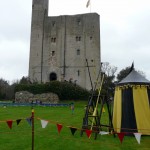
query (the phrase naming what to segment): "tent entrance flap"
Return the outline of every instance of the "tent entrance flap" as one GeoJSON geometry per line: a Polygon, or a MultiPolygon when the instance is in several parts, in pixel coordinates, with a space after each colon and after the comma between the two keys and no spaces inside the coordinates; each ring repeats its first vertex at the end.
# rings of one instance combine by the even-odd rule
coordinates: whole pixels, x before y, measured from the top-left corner
{"type": "Polygon", "coordinates": [[[121,132],[126,132],[130,133],[137,132],[137,129],[135,115],[134,109],[133,98],[132,89],[131,87],[127,87],[129,88],[122,89],[122,115],[121,128],[121,132]]]}

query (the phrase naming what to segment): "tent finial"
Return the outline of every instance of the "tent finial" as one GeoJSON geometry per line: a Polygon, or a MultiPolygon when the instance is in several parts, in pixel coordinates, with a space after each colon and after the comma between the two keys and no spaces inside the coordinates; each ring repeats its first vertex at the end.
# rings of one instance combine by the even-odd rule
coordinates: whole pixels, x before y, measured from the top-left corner
{"type": "Polygon", "coordinates": [[[129,73],[133,71],[131,70],[134,70],[134,61],[133,61],[131,66],[130,69],[129,73]]]}

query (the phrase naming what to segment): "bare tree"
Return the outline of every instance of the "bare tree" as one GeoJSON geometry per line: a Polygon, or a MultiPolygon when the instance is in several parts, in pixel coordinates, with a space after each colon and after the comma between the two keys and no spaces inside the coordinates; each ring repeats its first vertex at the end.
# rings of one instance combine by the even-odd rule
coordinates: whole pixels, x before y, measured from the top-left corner
{"type": "Polygon", "coordinates": [[[102,95],[105,95],[107,97],[113,97],[114,93],[114,86],[115,86],[114,84],[115,74],[117,70],[117,67],[110,65],[110,63],[108,62],[104,62],[101,69],[102,69],[102,72],[105,73],[104,84],[103,82],[102,91],[102,95]]]}
{"type": "Polygon", "coordinates": [[[108,76],[114,76],[115,78],[115,74],[117,70],[117,67],[110,65],[110,63],[108,62],[104,62],[102,65],[102,69],[101,67],[102,71],[103,72],[108,76]]]}

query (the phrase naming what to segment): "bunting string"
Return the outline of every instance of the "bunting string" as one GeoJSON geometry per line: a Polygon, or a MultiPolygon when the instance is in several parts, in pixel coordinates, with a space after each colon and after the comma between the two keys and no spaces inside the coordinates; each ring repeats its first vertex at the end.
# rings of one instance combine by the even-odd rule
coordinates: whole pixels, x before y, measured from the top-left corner
{"type": "MultiPolygon", "coordinates": [[[[57,121],[48,120],[39,118],[38,116],[36,119],[41,121],[42,120],[48,122],[46,123],[57,124],[61,124],[61,125],[66,127],[69,128],[74,128],[81,131],[82,130],[86,131],[85,130],[85,129],[80,128],[73,126],[64,125],[64,123],[61,123],[57,121]]],[[[27,121],[31,120],[31,117],[26,117],[28,118],[24,118],[13,120],[4,120],[0,121],[0,123],[7,123],[9,121],[10,124],[11,122],[14,123],[15,122],[18,126],[22,120],[29,120],[27,121]]],[[[107,128],[104,130],[111,130],[115,129],[126,130],[131,131],[129,130],[133,131],[135,130],[136,131],[138,130],[137,129],[123,128],[117,128],[105,127],[101,127],[103,128],[107,128]]],[[[144,131],[149,131],[147,132],[150,133],[150,129],[138,129],[139,130],[144,132],[141,132],[141,134],[143,133],[147,133],[144,131]]],[[[126,133],[129,134],[134,132],[121,132],[124,133],[126,133]]],[[[96,132],[98,133],[98,131],[96,131],[92,130],[93,133],[97,133],[96,132]]],[[[114,133],[112,134],[116,134],[116,132],[111,132],[111,134],[114,133]]],[[[96,127],[98,126],[94,126],[92,127],[96,127]]],[[[0,133],[2,132],[1,130],[0,133]]]]}
{"type": "MultiPolygon", "coordinates": [[[[76,128],[76,129],[81,131],[81,130],[85,131],[85,129],[79,128],[72,126],[68,126],[63,123],[57,122],[59,121],[46,120],[47,121],[51,123],[52,124],[61,124],[66,127],[70,128],[73,127],[71,128],[76,128]]],[[[116,128],[106,127],[102,127],[105,128],[108,130],[118,129],[123,130],[133,130],[131,131],[135,130],[136,132],[137,129],[123,128],[116,128]]],[[[150,132],[150,129],[139,129],[137,130],[141,130],[144,132],[142,133],[146,133],[143,131],[145,130],[150,132]]],[[[121,132],[127,134],[131,134],[132,133],[133,135],[133,132],[121,132]]],[[[100,133],[98,131],[94,130],[91,131],[94,133],[100,133]]],[[[35,119],[39,120],[43,120],[45,119],[42,119],[38,117],[35,119]]],[[[115,132],[111,132],[111,134],[118,134],[115,132]]],[[[94,126],[92,127],[96,127],[98,126],[94,126]]]]}
{"type": "MultiPolygon", "coordinates": [[[[66,125],[63,123],[61,123],[57,121],[48,120],[39,118],[38,116],[37,118],[33,118],[40,121],[41,122],[41,126],[42,128],[46,128],[49,123],[51,124],[55,124],[57,128],[58,132],[58,134],[60,134],[64,127],[68,128],[69,131],[70,129],[71,134],[74,136],[77,131],[81,131],[81,130],[85,131],[85,133],[89,139],[91,137],[92,133],[98,133],[100,135],[108,135],[117,134],[120,141],[120,143],[122,143],[125,135],[128,134],[132,134],[134,135],[136,140],[137,140],[138,144],[140,144],[142,134],[147,133],[147,131],[149,135],[150,131],[149,129],[139,129],[137,130],[144,131],[140,133],[136,133],[136,131],[137,129],[121,128],[122,129],[127,130],[130,132],[124,132],[116,133],[118,132],[113,132],[112,131],[113,128],[107,127],[102,127],[107,129],[107,131],[100,130],[99,132],[97,131],[92,130],[88,129],[82,129],[74,126],[70,126],[66,125]],[[135,132],[131,132],[130,131],[130,130],[134,131],[135,129],[135,132]],[[107,132],[108,130],[112,132],[110,132],[107,132]]],[[[32,118],[30,117],[26,117],[28,118],[24,118],[13,120],[7,120],[3,121],[5,120],[0,121],[0,123],[6,123],[7,125],[11,130],[11,132],[5,131],[6,132],[0,131],[1,134],[11,134],[26,133],[25,135],[27,135],[27,133],[24,131],[19,130],[17,131],[12,132],[13,124],[14,122],[18,126],[22,120],[26,120],[29,124],[31,127],[32,125],[32,118]]],[[[33,131],[37,134],[42,132],[42,130],[33,131]]],[[[27,131],[32,131],[28,129],[27,131]]],[[[38,124],[38,122],[35,123],[38,124]]]]}

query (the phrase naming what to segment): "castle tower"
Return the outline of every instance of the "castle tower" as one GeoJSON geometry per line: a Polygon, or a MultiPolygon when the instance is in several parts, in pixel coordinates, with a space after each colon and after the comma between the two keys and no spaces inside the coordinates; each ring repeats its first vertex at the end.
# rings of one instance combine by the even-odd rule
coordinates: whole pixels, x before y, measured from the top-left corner
{"type": "Polygon", "coordinates": [[[89,68],[91,75],[92,80],[94,85],[95,81],[100,68],[100,32],[99,15],[95,13],[82,14],[76,15],[68,15],[60,16],[48,17],[48,0],[33,0],[32,16],[31,37],[30,57],[29,72],[29,76],[32,81],[38,81],[39,83],[44,82],[48,82],[53,80],[57,80],[62,81],[64,80],[73,82],[87,89],[91,89],[91,85],[86,62],[86,58],[88,60],[89,68]]]}
{"type": "Polygon", "coordinates": [[[31,81],[35,81],[42,82],[42,74],[43,52],[44,34],[44,24],[46,19],[48,15],[48,0],[33,0],[32,3],[32,16],[31,31],[30,48],[30,54],[29,71],[29,76],[31,80],[31,81]]]}

